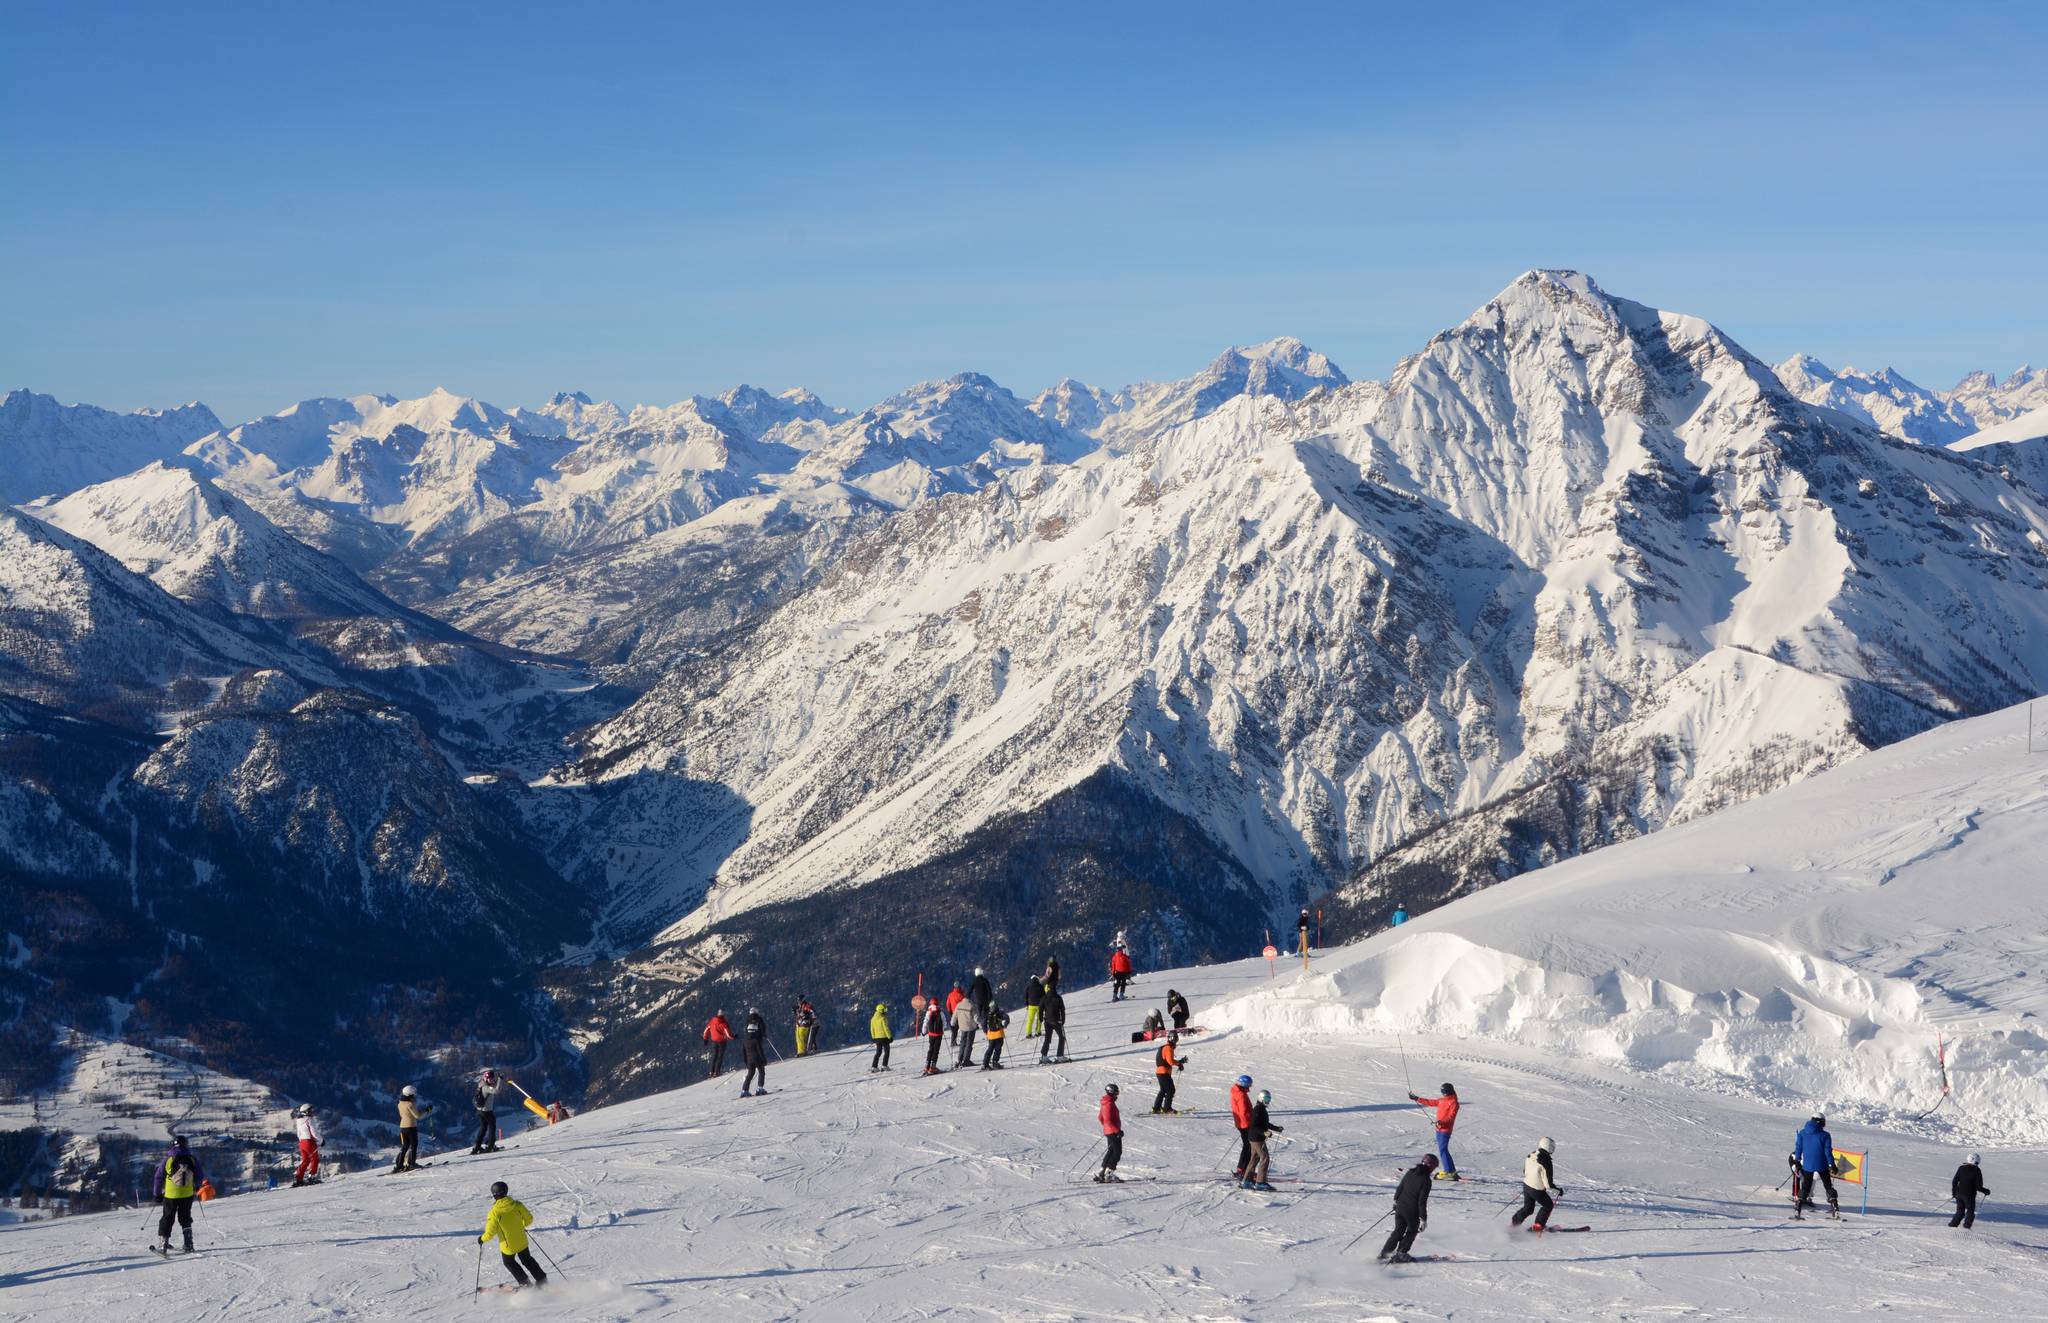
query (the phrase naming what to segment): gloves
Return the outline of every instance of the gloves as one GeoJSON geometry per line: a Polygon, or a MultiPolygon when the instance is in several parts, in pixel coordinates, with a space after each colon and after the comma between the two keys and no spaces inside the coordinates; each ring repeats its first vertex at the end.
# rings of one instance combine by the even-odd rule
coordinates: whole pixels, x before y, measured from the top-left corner
{"type": "Polygon", "coordinates": [[[1840,1176],[1841,1172],[1839,1166],[1831,1164],[1829,1171],[1830,1176],[1840,1176]]]}
{"type": "Polygon", "coordinates": [[[1284,1133],[1284,1128],[1276,1124],[1268,1123],[1268,1129],[1275,1133],[1284,1133]]]}
{"type": "Polygon", "coordinates": [[[1553,1187],[1552,1192],[1553,1198],[1560,1199],[1564,1197],[1566,1191],[1561,1187],[1553,1187]]]}
{"type": "Polygon", "coordinates": [[[1407,1096],[1410,1101],[1419,1101],[1419,1096],[1412,1092],[1408,1092],[1407,1096]]]}
{"type": "Polygon", "coordinates": [[[1426,1231],[1428,1223],[1426,1217],[1419,1220],[1418,1225],[1418,1232],[1426,1231]]]}

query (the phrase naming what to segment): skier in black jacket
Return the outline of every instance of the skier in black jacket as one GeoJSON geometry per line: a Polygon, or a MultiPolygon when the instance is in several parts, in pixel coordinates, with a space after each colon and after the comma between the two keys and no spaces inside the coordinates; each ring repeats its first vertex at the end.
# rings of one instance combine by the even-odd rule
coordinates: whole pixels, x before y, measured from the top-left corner
{"type": "Polygon", "coordinates": [[[1067,1061],[1067,1038],[1064,1027],[1065,1019],[1064,998],[1048,984],[1041,1008],[1043,1027],[1040,1063],[1052,1059],[1062,1062],[1067,1061]],[[1054,1050],[1055,1034],[1058,1042],[1056,1054],[1054,1050]]]}
{"type": "Polygon", "coordinates": [[[1952,1196],[1956,1205],[1956,1210],[1949,1224],[1952,1228],[1960,1225],[1966,1229],[1973,1227],[1978,1195],[1992,1193],[1982,1182],[1981,1154],[1971,1153],[1965,1163],[1959,1166],[1952,1179],[1952,1196]]]}
{"type": "Polygon", "coordinates": [[[1409,1252],[1418,1233],[1426,1229],[1428,1199],[1434,1172],[1438,1164],[1435,1155],[1429,1155],[1405,1173],[1394,1196],[1394,1226],[1378,1256],[1381,1261],[1404,1263],[1413,1261],[1409,1252]]]}
{"type": "Polygon", "coordinates": [[[1041,1009],[1045,991],[1043,982],[1039,976],[1035,974],[1028,979],[1025,997],[1026,1013],[1026,1027],[1024,1037],[1029,1038],[1037,1037],[1041,1030],[1041,1009]]]}
{"type": "Polygon", "coordinates": [[[1175,990],[1169,989],[1166,1000],[1166,1008],[1176,1030],[1186,1029],[1190,1011],[1186,999],[1175,990]]]}
{"type": "Polygon", "coordinates": [[[969,994],[974,1005],[978,1021],[985,1024],[988,1018],[989,1008],[993,1000],[993,988],[983,969],[976,967],[969,994]]]}
{"type": "Polygon", "coordinates": [[[747,1070],[743,1080],[742,1097],[750,1096],[754,1091],[753,1087],[758,1077],[759,1092],[765,1094],[766,1022],[759,1009],[750,1009],[743,1030],[743,1059],[747,1070]]]}

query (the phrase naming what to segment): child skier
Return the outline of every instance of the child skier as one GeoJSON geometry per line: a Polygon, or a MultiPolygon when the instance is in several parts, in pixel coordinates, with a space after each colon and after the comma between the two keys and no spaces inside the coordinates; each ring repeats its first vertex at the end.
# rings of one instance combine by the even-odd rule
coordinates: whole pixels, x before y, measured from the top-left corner
{"type": "Polygon", "coordinates": [[[871,1073],[890,1069],[889,1061],[893,1032],[889,1023],[886,1003],[877,1002],[870,1024],[871,1038],[874,1044],[874,1053],[870,1067],[871,1073]]]}
{"type": "Polygon", "coordinates": [[[170,1251],[170,1234],[174,1221],[182,1230],[182,1253],[194,1252],[191,1206],[205,1178],[184,1136],[173,1135],[169,1152],[156,1170],[153,1181],[153,1196],[162,1207],[158,1225],[159,1244],[151,1247],[154,1252],[167,1256],[170,1251]]]}
{"type": "Polygon", "coordinates": [[[1441,1097],[1424,1097],[1409,1093],[1410,1100],[1423,1106],[1435,1108],[1434,1129],[1440,1169],[1435,1172],[1435,1179],[1460,1180],[1449,1147],[1460,1105],[1456,1091],[1452,1083],[1446,1082],[1441,1085],[1441,1097]]]}
{"type": "Polygon", "coordinates": [[[711,1049],[709,1076],[715,1078],[724,1072],[724,1061],[727,1045],[732,1041],[734,1036],[723,1010],[718,1009],[704,1027],[701,1038],[711,1049]]]}
{"type": "Polygon", "coordinates": [[[1119,1086],[1114,1082],[1107,1084],[1099,1108],[1098,1119],[1106,1139],[1106,1148],[1100,1172],[1095,1179],[1096,1183],[1120,1182],[1120,1177],[1115,1174],[1122,1153],[1123,1131],[1118,1104],[1119,1086]]]}
{"type": "Polygon", "coordinates": [[[1838,1197],[1831,1178],[1839,1172],[1834,1164],[1832,1139],[1825,1127],[1824,1109],[1818,1109],[1795,1137],[1794,1150],[1787,1160],[1793,1171],[1792,1187],[1795,1218],[1803,1218],[1803,1210],[1813,1207],[1812,1190],[1815,1176],[1819,1176],[1824,1186],[1831,1217],[1839,1217],[1838,1197]]]}
{"type": "Polygon", "coordinates": [[[1241,1188],[1269,1192],[1274,1190],[1269,1181],[1270,1154],[1267,1141],[1270,1133],[1282,1133],[1284,1128],[1270,1122],[1268,1110],[1271,1098],[1270,1090],[1261,1089],[1258,1094],[1251,1110],[1248,1132],[1250,1147],[1250,1162],[1241,1183],[1241,1188]]]}
{"type": "Polygon", "coordinates": [[[1511,1224],[1518,1226],[1534,1212],[1535,1218],[1529,1229],[1533,1232],[1543,1232],[1554,1207],[1554,1199],[1562,1197],[1564,1191],[1555,1185],[1553,1168],[1554,1140],[1547,1136],[1540,1139],[1536,1149],[1525,1160],[1521,1208],[1511,1217],[1511,1224]]]}
{"type": "Polygon", "coordinates": [[[1435,1155],[1426,1155],[1420,1162],[1405,1173],[1394,1195],[1394,1226],[1377,1257],[1383,1262],[1404,1263],[1413,1262],[1410,1252],[1416,1237],[1427,1226],[1427,1206],[1432,1176],[1439,1164],[1435,1155]]]}
{"type": "Polygon", "coordinates": [[[293,1117],[299,1157],[292,1184],[296,1187],[319,1182],[319,1150],[324,1139],[314,1119],[314,1106],[309,1103],[294,1108],[293,1117]]]}
{"type": "Polygon", "coordinates": [[[1155,1075],[1157,1091],[1151,1111],[1156,1114],[1177,1112],[1173,1105],[1177,1089],[1175,1074],[1185,1068],[1186,1060],[1177,1055],[1178,1034],[1169,1032],[1166,1041],[1155,1051],[1155,1075]]]}
{"type": "Polygon", "coordinates": [[[473,1105],[478,1117],[477,1135],[471,1151],[472,1155],[498,1152],[498,1133],[495,1103],[504,1083],[493,1068],[486,1068],[473,1093],[473,1105]]]}
{"type": "Polygon", "coordinates": [[[400,1147],[393,1169],[394,1174],[417,1169],[418,1131],[420,1119],[433,1113],[431,1105],[422,1107],[418,1102],[415,1086],[408,1084],[401,1089],[397,1106],[399,1125],[400,1147]]]}
{"type": "Polygon", "coordinates": [[[1006,1036],[1006,1031],[1009,1020],[1007,1015],[998,1004],[991,1003],[988,1009],[984,1033],[987,1043],[981,1070],[999,1070],[1004,1068],[1000,1061],[1006,1036]]]}
{"type": "Polygon", "coordinates": [[[941,1073],[937,1063],[944,1041],[947,1018],[938,1001],[934,999],[925,1006],[923,1014],[923,1031],[928,1040],[927,1057],[923,1073],[928,1076],[941,1073]]]}
{"type": "Polygon", "coordinates": [[[1972,1152],[1952,1177],[1951,1190],[1956,1209],[1949,1223],[1951,1227],[1961,1226],[1966,1229],[1973,1228],[1976,1209],[1977,1195],[1988,1195],[1991,1191],[1982,1183],[1981,1154],[1972,1152]]]}
{"type": "Polygon", "coordinates": [[[478,1243],[486,1243],[495,1235],[498,1239],[502,1261],[519,1286],[544,1287],[548,1279],[532,1255],[526,1232],[534,1217],[525,1205],[511,1198],[505,1181],[491,1184],[490,1193],[494,1200],[478,1243]]]}

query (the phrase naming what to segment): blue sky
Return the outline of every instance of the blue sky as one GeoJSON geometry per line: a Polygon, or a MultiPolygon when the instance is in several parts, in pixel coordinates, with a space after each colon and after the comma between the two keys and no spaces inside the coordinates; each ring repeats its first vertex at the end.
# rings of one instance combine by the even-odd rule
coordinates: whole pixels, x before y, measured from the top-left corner
{"type": "Polygon", "coordinates": [[[911,382],[972,367],[1028,394],[1066,374],[1105,384],[1189,374],[1225,345],[1294,333],[1358,376],[1378,376],[1530,266],[1577,266],[1625,296],[1706,316],[1770,359],[1798,350],[1948,385],[1966,369],[2048,359],[2047,24],[2038,5],[1914,6],[1575,5],[601,6],[97,6],[14,3],[0,9],[0,382],[123,408],[201,398],[234,421],[310,395],[445,387],[511,406],[569,387],[625,401],[664,402],[737,383],[808,386],[855,407],[911,382]]]}

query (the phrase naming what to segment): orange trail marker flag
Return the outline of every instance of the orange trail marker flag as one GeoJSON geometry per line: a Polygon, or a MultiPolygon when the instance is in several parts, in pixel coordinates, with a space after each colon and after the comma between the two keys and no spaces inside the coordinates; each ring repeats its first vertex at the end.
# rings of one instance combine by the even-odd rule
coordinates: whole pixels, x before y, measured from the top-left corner
{"type": "Polygon", "coordinates": [[[1839,1173],[1837,1179],[1845,1183],[1858,1184],[1862,1191],[1862,1212],[1867,1214],[1868,1205],[1867,1152],[1855,1152],[1835,1148],[1832,1152],[1832,1159],[1839,1173]]]}

